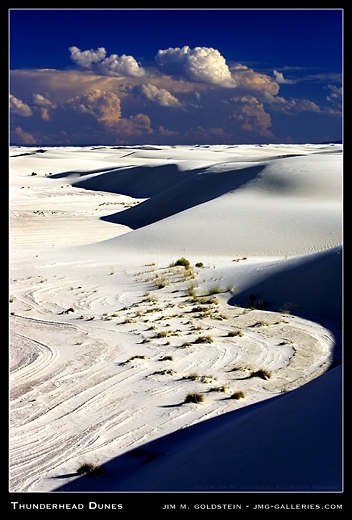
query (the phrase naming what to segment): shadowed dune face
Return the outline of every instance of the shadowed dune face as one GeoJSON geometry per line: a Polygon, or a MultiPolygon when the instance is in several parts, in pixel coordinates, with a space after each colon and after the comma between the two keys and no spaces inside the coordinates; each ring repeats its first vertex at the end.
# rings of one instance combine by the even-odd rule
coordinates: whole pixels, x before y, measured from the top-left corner
{"type": "Polygon", "coordinates": [[[192,172],[181,172],[176,164],[166,164],[164,165],[149,165],[125,167],[114,169],[91,178],[80,181],[74,184],[74,186],[91,190],[96,190],[122,194],[137,198],[147,198],[155,195],[186,178],[192,175],[192,172]]]}
{"type": "Polygon", "coordinates": [[[263,166],[253,166],[246,168],[236,168],[222,171],[214,170],[212,167],[199,169],[187,173],[186,177],[165,189],[160,191],[150,198],[139,205],[119,213],[104,217],[104,220],[129,226],[133,229],[137,229],[143,227],[204,203],[215,199],[227,193],[235,190],[254,179],[263,168],[263,166]]]}

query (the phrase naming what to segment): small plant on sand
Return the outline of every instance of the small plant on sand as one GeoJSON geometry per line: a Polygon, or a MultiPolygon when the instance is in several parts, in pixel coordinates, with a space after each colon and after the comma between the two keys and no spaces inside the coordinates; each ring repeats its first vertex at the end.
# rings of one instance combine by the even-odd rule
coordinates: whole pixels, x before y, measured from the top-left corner
{"type": "Polygon", "coordinates": [[[185,267],[186,270],[189,269],[190,265],[190,261],[183,257],[179,259],[174,263],[174,266],[181,266],[185,267]]]}
{"type": "Polygon", "coordinates": [[[230,399],[234,399],[238,400],[244,398],[245,396],[244,392],[242,391],[238,391],[234,393],[230,396],[230,399]]]}
{"type": "Polygon", "coordinates": [[[265,370],[261,369],[257,371],[253,371],[249,377],[251,378],[256,377],[258,377],[262,379],[267,380],[271,378],[271,373],[270,373],[265,370]]]}
{"type": "Polygon", "coordinates": [[[188,393],[184,401],[184,403],[193,403],[198,404],[203,402],[204,401],[204,397],[202,394],[196,393],[188,393]]]}
{"type": "Polygon", "coordinates": [[[168,332],[166,331],[159,331],[155,336],[155,338],[161,339],[162,338],[166,338],[168,336],[168,332]]]}
{"type": "Polygon", "coordinates": [[[199,268],[203,268],[204,266],[203,262],[197,262],[195,265],[195,267],[199,268]]]}
{"type": "Polygon", "coordinates": [[[166,355],[162,357],[161,360],[162,361],[173,361],[173,356],[169,355],[166,355]]]}
{"type": "Polygon", "coordinates": [[[213,339],[211,336],[199,336],[194,342],[195,344],[208,343],[213,343],[214,340],[213,339]]]}
{"type": "Polygon", "coordinates": [[[131,357],[127,360],[129,362],[136,359],[147,359],[146,356],[142,355],[135,355],[131,357]]]}
{"type": "Polygon", "coordinates": [[[187,296],[189,296],[193,298],[193,300],[197,300],[197,296],[196,291],[197,289],[195,285],[193,284],[191,284],[187,287],[186,292],[187,296]]]}
{"type": "Polygon", "coordinates": [[[104,475],[104,469],[102,466],[96,465],[92,463],[84,463],[78,468],[76,473],[79,475],[86,475],[89,477],[93,478],[104,475]]]}
{"type": "Polygon", "coordinates": [[[209,293],[210,295],[214,294],[218,294],[223,292],[223,289],[219,286],[214,286],[210,288],[209,289],[209,293]]]}
{"type": "Polygon", "coordinates": [[[243,334],[241,330],[238,330],[234,331],[229,331],[227,336],[230,337],[235,337],[237,336],[242,337],[243,335],[243,334]]]}

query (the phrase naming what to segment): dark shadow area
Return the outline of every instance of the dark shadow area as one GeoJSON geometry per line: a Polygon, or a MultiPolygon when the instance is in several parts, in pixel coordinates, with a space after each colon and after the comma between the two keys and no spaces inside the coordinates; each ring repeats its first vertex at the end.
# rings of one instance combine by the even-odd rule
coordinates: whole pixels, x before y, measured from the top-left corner
{"type": "Polygon", "coordinates": [[[107,171],[98,176],[80,181],[74,184],[74,186],[91,190],[102,191],[130,196],[136,198],[146,198],[151,197],[177,183],[184,179],[193,175],[193,171],[180,171],[177,164],[164,164],[159,166],[148,165],[138,166],[124,167],[107,171]]]}
{"type": "Polygon", "coordinates": [[[218,416],[181,429],[138,447],[112,459],[101,467],[101,476],[94,478],[83,476],[56,488],[55,492],[152,491],[217,491],[252,491],[264,485],[266,491],[277,491],[277,486],[283,491],[342,490],[342,373],[339,367],[295,390],[218,416]]]}
{"type": "MultiPolygon", "coordinates": [[[[250,167],[220,171],[214,171],[208,168],[202,168],[190,171],[180,181],[180,173],[175,180],[172,175],[169,180],[164,179],[162,184],[158,184],[160,190],[155,190],[151,196],[152,189],[146,190],[142,193],[150,198],[138,205],[120,212],[101,218],[105,221],[126,225],[133,229],[138,229],[214,199],[239,188],[254,179],[263,169],[263,164],[250,167]],[[171,182],[177,180],[179,182],[171,182]]],[[[82,182],[75,185],[82,187],[82,182]]],[[[155,179],[155,172],[151,173],[155,179]]],[[[151,187],[154,182],[151,178],[151,187]]],[[[148,172],[144,172],[145,177],[148,172]]],[[[166,177],[170,177],[169,172],[166,177]]],[[[137,196],[135,191],[133,196],[137,196]]]]}

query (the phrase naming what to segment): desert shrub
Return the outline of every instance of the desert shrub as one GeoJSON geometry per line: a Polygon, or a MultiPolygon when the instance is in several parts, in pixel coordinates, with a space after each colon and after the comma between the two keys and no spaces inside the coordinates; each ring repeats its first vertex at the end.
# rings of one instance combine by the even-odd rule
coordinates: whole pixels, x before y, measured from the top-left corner
{"type": "Polygon", "coordinates": [[[150,375],[172,375],[176,374],[176,372],[170,369],[163,369],[165,370],[157,371],[154,372],[150,375]]]}
{"type": "Polygon", "coordinates": [[[228,389],[228,387],[227,387],[223,385],[223,386],[211,388],[210,387],[209,392],[214,392],[225,393],[228,389]]]}
{"type": "Polygon", "coordinates": [[[228,337],[235,337],[237,336],[242,337],[243,335],[242,331],[240,330],[236,330],[238,331],[229,331],[228,333],[228,337]]]}
{"type": "Polygon", "coordinates": [[[191,284],[187,287],[186,292],[187,296],[189,296],[193,298],[195,300],[197,300],[196,290],[197,290],[196,286],[193,284],[191,284]]]}
{"type": "Polygon", "coordinates": [[[213,338],[210,336],[201,336],[197,338],[194,343],[196,344],[207,343],[213,343],[213,338]]]}
{"type": "Polygon", "coordinates": [[[245,395],[243,391],[238,391],[234,393],[230,396],[230,399],[235,399],[237,400],[245,397],[245,395]]]}
{"type": "Polygon", "coordinates": [[[184,401],[184,403],[193,403],[198,404],[203,402],[204,400],[204,398],[202,394],[196,393],[188,393],[184,401]]]}
{"type": "Polygon", "coordinates": [[[128,359],[128,361],[131,361],[135,359],[145,359],[147,358],[143,355],[135,355],[128,359]]]}
{"type": "Polygon", "coordinates": [[[164,338],[168,336],[168,332],[166,331],[160,331],[156,334],[155,338],[160,338],[158,339],[164,338]]]}
{"type": "Polygon", "coordinates": [[[203,262],[197,262],[195,265],[195,267],[199,268],[203,268],[204,266],[203,262]]]}
{"type": "Polygon", "coordinates": [[[86,475],[92,478],[96,477],[101,476],[104,474],[104,468],[101,466],[96,465],[92,463],[84,463],[78,468],[76,473],[79,475],[86,475]]]}
{"type": "Polygon", "coordinates": [[[199,377],[197,373],[192,373],[188,375],[183,377],[182,379],[189,379],[194,381],[199,379],[199,377]]]}
{"type": "Polygon", "coordinates": [[[257,327],[261,327],[270,326],[270,323],[263,321],[258,321],[256,322],[252,325],[249,326],[252,328],[257,327]]]}
{"type": "Polygon", "coordinates": [[[214,286],[209,289],[209,293],[210,295],[213,294],[218,294],[223,292],[223,289],[219,286],[214,286]]]}
{"type": "Polygon", "coordinates": [[[182,257],[176,261],[174,265],[177,266],[183,266],[186,268],[184,269],[189,269],[190,265],[190,261],[182,257]]]}
{"type": "Polygon", "coordinates": [[[173,356],[169,355],[166,355],[162,357],[161,360],[162,361],[173,361],[173,356]]]}
{"type": "Polygon", "coordinates": [[[252,372],[249,378],[258,377],[262,379],[267,380],[271,378],[271,374],[265,370],[261,369],[260,370],[252,372]]]}

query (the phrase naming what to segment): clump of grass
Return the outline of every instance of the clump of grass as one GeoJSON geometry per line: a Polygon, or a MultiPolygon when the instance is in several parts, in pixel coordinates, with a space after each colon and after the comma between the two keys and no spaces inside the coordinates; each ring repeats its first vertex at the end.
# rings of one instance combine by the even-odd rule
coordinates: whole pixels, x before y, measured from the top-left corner
{"type": "Polygon", "coordinates": [[[145,359],[147,358],[143,355],[135,355],[128,359],[128,362],[133,360],[136,359],[145,359]]]}
{"type": "Polygon", "coordinates": [[[243,335],[243,334],[241,330],[238,330],[234,331],[229,331],[227,336],[230,337],[235,337],[237,336],[242,337],[243,335]]]}
{"type": "Polygon", "coordinates": [[[230,396],[230,399],[234,399],[238,400],[245,397],[245,395],[243,391],[238,391],[234,393],[230,396]]]}
{"type": "Polygon", "coordinates": [[[184,401],[184,403],[193,403],[198,404],[203,402],[204,401],[204,397],[202,394],[196,393],[188,393],[184,401]]]}
{"type": "Polygon", "coordinates": [[[176,372],[174,370],[168,369],[163,369],[165,370],[157,371],[154,372],[150,375],[174,375],[176,372]]]}
{"type": "Polygon", "coordinates": [[[186,292],[187,296],[189,296],[193,298],[193,300],[197,300],[197,296],[196,291],[197,289],[195,285],[193,284],[191,284],[187,287],[186,292]]]}
{"type": "Polygon", "coordinates": [[[194,381],[199,379],[199,377],[197,373],[192,373],[188,375],[183,377],[182,379],[189,379],[194,381]]]}
{"type": "Polygon", "coordinates": [[[214,294],[218,294],[223,292],[223,289],[219,286],[214,286],[210,288],[209,289],[209,293],[210,295],[214,294]]]}
{"type": "Polygon", "coordinates": [[[166,331],[160,331],[156,334],[155,338],[160,338],[158,339],[165,338],[168,336],[168,332],[166,331]]]}
{"type": "Polygon", "coordinates": [[[170,355],[166,355],[162,357],[161,360],[162,361],[171,361],[175,360],[172,358],[174,357],[170,355]]]}
{"type": "Polygon", "coordinates": [[[228,387],[223,385],[224,386],[216,387],[209,389],[209,392],[215,392],[224,393],[229,389],[228,387]]]}
{"type": "Polygon", "coordinates": [[[190,261],[183,257],[179,259],[174,263],[169,266],[181,266],[185,267],[186,270],[188,270],[190,266],[190,261]]]}
{"type": "Polygon", "coordinates": [[[251,328],[258,327],[270,326],[270,323],[263,321],[258,321],[256,322],[252,325],[250,325],[251,328]]]}
{"type": "Polygon", "coordinates": [[[214,340],[213,339],[211,336],[200,336],[193,342],[196,344],[209,343],[209,344],[213,343],[214,340]]]}
{"type": "Polygon", "coordinates": [[[91,478],[96,478],[94,477],[102,476],[104,473],[104,469],[102,466],[96,465],[92,463],[84,463],[78,468],[76,473],[79,475],[86,475],[91,478]]]}
{"type": "Polygon", "coordinates": [[[252,372],[250,376],[249,376],[250,378],[257,377],[261,378],[262,379],[267,380],[271,378],[271,373],[267,372],[266,370],[260,369],[260,370],[252,372]]]}

